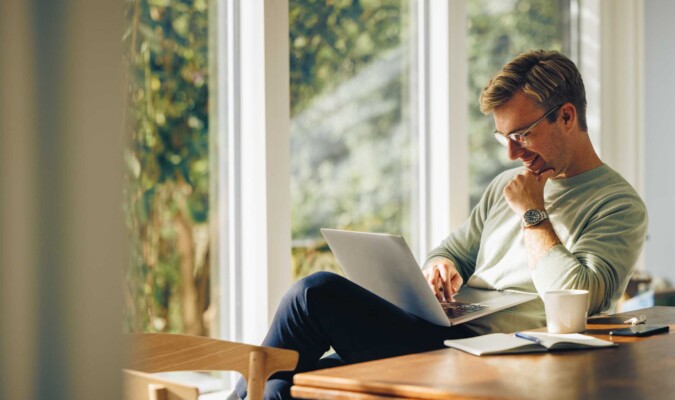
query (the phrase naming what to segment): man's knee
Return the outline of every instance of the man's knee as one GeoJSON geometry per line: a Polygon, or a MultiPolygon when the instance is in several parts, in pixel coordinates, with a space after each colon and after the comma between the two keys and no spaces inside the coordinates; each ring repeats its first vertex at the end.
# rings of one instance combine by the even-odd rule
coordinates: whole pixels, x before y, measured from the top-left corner
{"type": "Polygon", "coordinates": [[[317,287],[322,288],[329,287],[336,284],[339,284],[340,282],[345,280],[345,278],[337,274],[330,272],[324,271],[316,272],[304,278],[297,282],[297,284],[304,288],[315,288],[317,287]]]}
{"type": "Polygon", "coordinates": [[[304,296],[309,293],[318,292],[320,293],[330,291],[341,284],[346,279],[332,272],[321,271],[323,272],[317,272],[303,278],[294,284],[289,291],[290,294],[294,296],[304,296]]]}
{"type": "Polygon", "coordinates": [[[289,290],[284,297],[280,309],[293,310],[309,310],[311,304],[315,306],[319,304],[334,298],[334,293],[339,293],[341,288],[347,280],[343,277],[334,273],[328,272],[316,272],[296,282],[289,290]]]}

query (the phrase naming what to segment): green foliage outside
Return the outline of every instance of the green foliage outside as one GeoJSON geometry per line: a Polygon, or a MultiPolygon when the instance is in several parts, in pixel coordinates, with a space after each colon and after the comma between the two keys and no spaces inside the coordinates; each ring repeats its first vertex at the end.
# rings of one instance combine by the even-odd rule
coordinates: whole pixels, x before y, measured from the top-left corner
{"type": "Polygon", "coordinates": [[[208,322],[202,317],[209,304],[209,239],[208,84],[208,4],[206,0],[128,0],[127,5],[127,29],[123,38],[128,76],[126,122],[129,135],[125,157],[127,182],[125,205],[131,245],[131,261],[126,273],[126,308],[124,326],[125,331],[148,331],[183,332],[202,335],[206,333],[208,322]]]}
{"type": "Polygon", "coordinates": [[[395,0],[334,1],[316,0],[291,0],[289,11],[291,114],[291,175],[293,258],[293,272],[296,279],[318,270],[340,271],[319,232],[321,227],[337,227],[356,230],[408,233],[414,162],[409,124],[405,108],[409,71],[407,1],[395,0]]]}

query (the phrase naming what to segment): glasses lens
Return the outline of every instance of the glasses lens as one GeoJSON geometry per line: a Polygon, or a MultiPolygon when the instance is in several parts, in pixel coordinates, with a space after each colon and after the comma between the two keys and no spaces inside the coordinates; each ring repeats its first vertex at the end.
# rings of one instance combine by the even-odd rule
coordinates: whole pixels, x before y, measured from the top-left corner
{"type": "Polygon", "coordinates": [[[495,133],[494,136],[497,141],[503,146],[508,147],[508,138],[498,133],[495,133]]]}

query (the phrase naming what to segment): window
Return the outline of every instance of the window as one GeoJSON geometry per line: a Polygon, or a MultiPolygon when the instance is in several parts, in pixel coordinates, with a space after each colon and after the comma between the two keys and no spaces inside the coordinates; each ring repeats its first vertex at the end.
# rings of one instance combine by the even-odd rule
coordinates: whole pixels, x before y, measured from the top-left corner
{"type": "MultiPolygon", "coordinates": [[[[474,0],[441,6],[423,1],[323,2],[292,0],[290,6],[291,112],[291,156],[293,273],[296,278],[317,270],[339,270],[319,232],[320,227],[338,227],[357,230],[399,232],[412,241],[420,256],[439,240],[439,231],[449,232],[450,226],[430,227],[425,241],[425,224],[437,225],[430,199],[431,185],[444,185],[447,179],[430,178],[446,165],[419,158],[437,157],[433,146],[454,147],[443,151],[455,152],[454,159],[463,149],[458,130],[468,131],[468,184],[458,184],[452,189],[471,192],[446,196],[469,196],[469,206],[474,206],[493,177],[503,170],[518,165],[509,160],[491,136],[493,121],[479,112],[478,97],[487,80],[516,54],[536,48],[556,49],[572,56],[575,23],[571,11],[571,0],[546,1],[538,0],[474,0]],[[431,127],[444,111],[432,115],[438,95],[453,97],[449,102],[455,108],[467,107],[467,127],[454,121],[436,126],[450,131],[442,132],[431,127]],[[465,37],[466,49],[450,50],[454,65],[446,67],[455,70],[463,56],[470,72],[438,71],[437,46],[448,52],[450,37],[465,37]],[[450,80],[468,78],[467,97],[463,99],[451,90],[452,81],[445,90],[436,88],[442,74],[451,75],[450,80]],[[457,14],[465,12],[466,25],[458,24],[457,17],[438,20],[437,13],[457,14]],[[443,135],[451,136],[450,142],[433,138],[443,135]]],[[[463,208],[461,201],[451,206],[449,198],[434,207],[463,208]]],[[[454,180],[460,180],[460,173],[450,172],[454,180]]],[[[455,219],[465,211],[455,211],[455,219]]]]}
{"type": "Polygon", "coordinates": [[[380,0],[364,2],[290,0],[289,5],[289,22],[291,117],[291,211],[293,274],[296,279],[318,270],[340,272],[319,231],[323,227],[402,234],[410,240],[415,239],[414,212],[417,166],[416,131],[411,116],[415,106],[411,103],[412,63],[411,5],[406,0],[380,0]]]}
{"type": "MultiPolygon", "coordinates": [[[[187,161],[190,154],[164,157],[173,174],[162,173],[162,185],[203,182],[191,188],[191,204],[201,204],[203,212],[190,214],[200,224],[216,226],[215,232],[204,229],[205,241],[219,236],[217,249],[207,244],[203,254],[217,261],[217,276],[209,275],[217,302],[220,337],[255,342],[263,335],[267,322],[292,279],[320,269],[337,270],[318,231],[321,226],[404,234],[419,258],[453,228],[461,223],[491,177],[510,165],[492,139],[492,121],[478,112],[478,95],[485,82],[514,54],[534,48],[557,48],[577,59],[575,1],[510,0],[506,1],[473,0],[445,2],[421,0],[322,1],[298,0],[271,1],[261,0],[216,2],[219,10],[212,25],[213,74],[206,67],[206,28],[201,30],[203,47],[187,48],[196,43],[196,18],[208,18],[203,4],[148,0],[129,7],[130,30],[125,43],[136,43],[136,101],[147,100],[153,91],[168,89],[161,53],[171,51],[180,58],[191,54],[191,75],[174,60],[172,70],[203,80],[200,93],[205,95],[208,81],[212,82],[210,103],[218,118],[209,118],[204,104],[201,115],[181,122],[203,155],[187,161]],[[208,128],[217,133],[218,148],[209,147],[208,128]],[[218,205],[210,199],[209,184],[217,187],[218,205]],[[184,171],[197,171],[199,179],[185,178],[184,171]],[[134,17],[147,28],[133,30],[134,17]],[[175,38],[176,45],[161,47],[175,38]],[[205,159],[209,150],[218,156],[205,159]],[[210,217],[217,207],[217,222],[210,217]]],[[[136,153],[160,143],[170,150],[169,136],[152,136],[168,113],[157,115],[157,108],[173,111],[159,96],[152,107],[131,116],[140,122],[135,147],[126,154],[130,171],[152,172],[155,161],[142,158],[136,153]]],[[[176,295],[177,274],[157,280],[158,292],[138,285],[135,293],[166,303],[166,294],[176,295]]],[[[128,207],[148,213],[140,204],[158,192],[140,184],[140,172],[136,172],[130,184],[128,207]]],[[[155,283],[146,274],[155,272],[145,266],[137,269],[138,282],[155,283]]],[[[174,90],[176,100],[184,102],[198,82],[190,81],[190,90],[174,90]]],[[[143,319],[156,312],[145,303],[143,319]]],[[[146,234],[138,220],[134,222],[137,235],[146,234]]],[[[148,318],[147,323],[161,328],[162,320],[148,318]]],[[[137,247],[136,259],[145,262],[142,247],[137,247]]],[[[207,303],[200,303],[198,312],[203,314],[207,303]]],[[[184,107],[186,117],[196,108],[184,107]]]]}
{"type": "Polygon", "coordinates": [[[136,0],[127,4],[127,29],[124,39],[128,75],[127,130],[131,134],[125,154],[127,172],[126,207],[131,247],[131,259],[126,278],[126,297],[125,330],[132,331],[182,332],[200,335],[208,335],[212,321],[205,316],[210,303],[210,249],[209,226],[210,216],[209,197],[210,173],[209,169],[208,48],[208,2],[204,0],[185,2],[177,0],[136,0]]]}

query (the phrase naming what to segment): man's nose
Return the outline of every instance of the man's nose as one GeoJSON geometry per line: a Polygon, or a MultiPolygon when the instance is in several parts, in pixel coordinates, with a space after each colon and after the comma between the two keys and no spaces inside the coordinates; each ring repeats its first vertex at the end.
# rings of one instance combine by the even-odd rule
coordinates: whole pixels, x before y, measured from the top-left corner
{"type": "Polygon", "coordinates": [[[515,160],[519,158],[524,152],[524,150],[522,146],[514,140],[508,139],[508,156],[510,160],[515,160]]]}

